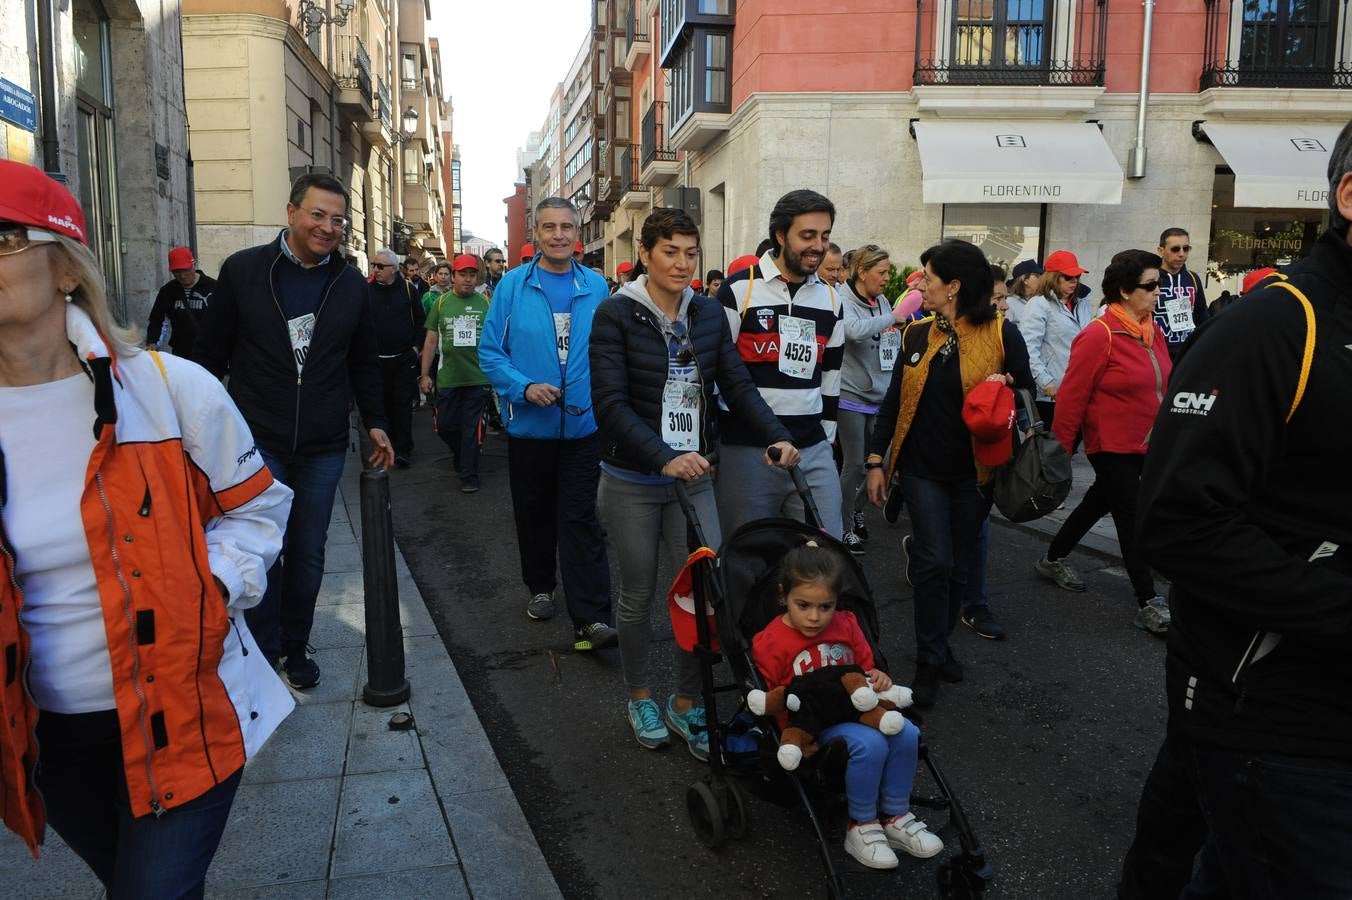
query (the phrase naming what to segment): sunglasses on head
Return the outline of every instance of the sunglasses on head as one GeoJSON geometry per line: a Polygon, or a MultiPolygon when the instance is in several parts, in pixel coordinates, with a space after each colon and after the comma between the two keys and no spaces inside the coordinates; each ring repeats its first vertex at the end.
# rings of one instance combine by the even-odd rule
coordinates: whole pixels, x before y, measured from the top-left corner
{"type": "Polygon", "coordinates": [[[1177,253],[1180,252],[1190,252],[1193,246],[1189,245],[1180,245],[1178,246],[1172,246],[1168,248],[1169,252],[1177,253]]]}

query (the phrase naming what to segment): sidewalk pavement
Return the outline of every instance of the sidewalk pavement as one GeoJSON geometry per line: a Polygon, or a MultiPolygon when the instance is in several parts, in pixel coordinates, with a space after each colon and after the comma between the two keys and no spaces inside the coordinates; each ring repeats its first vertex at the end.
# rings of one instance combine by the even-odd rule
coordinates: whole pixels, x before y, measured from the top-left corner
{"type": "MultiPolygon", "coordinates": [[[[330,524],[324,577],[311,640],[324,676],[319,687],[297,695],[298,707],[246,768],[224,837],[207,878],[207,897],[222,900],[249,898],[300,900],[427,897],[518,900],[561,896],[402,556],[395,550],[408,679],[413,689],[408,703],[388,709],[370,708],[360,700],[366,672],[358,483],[360,463],[351,453],[330,524]],[[416,717],[414,731],[389,731],[388,718],[402,709],[416,717]]],[[[0,828],[0,879],[5,895],[30,899],[102,897],[101,884],[49,828],[42,858],[35,862],[18,838],[0,828]]]]}

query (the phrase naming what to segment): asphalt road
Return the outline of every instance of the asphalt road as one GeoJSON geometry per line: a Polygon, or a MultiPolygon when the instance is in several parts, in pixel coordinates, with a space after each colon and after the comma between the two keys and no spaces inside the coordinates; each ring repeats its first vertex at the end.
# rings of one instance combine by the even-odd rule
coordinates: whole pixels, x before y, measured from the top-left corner
{"type": "MultiPolygon", "coordinates": [[[[414,421],[419,443],[413,467],[391,477],[397,540],[562,891],[568,898],[789,898],[826,896],[815,841],[800,810],[753,798],[750,836],[713,853],[695,839],[684,806],[685,787],[705,769],[680,747],[657,753],[637,746],[627,725],[617,651],[575,655],[566,615],[543,624],[527,619],[514,533],[503,436],[490,435],[483,460],[483,491],[460,495],[445,449],[430,431],[430,416],[420,412],[414,421]]],[[[1010,526],[995,526],[988,583],[992,606],[1011,634],[1007,642],[984,641],[959,626],[954,648],[968,671],[964,683],[942,686],[937,707],[925,715],[924,733],[996,867],[990,898],[1082,899],[1111,897],[1123,853],[1131,837],[1139,790],[1164,730],[1162,643],[1130,626],[1134,608],[1125,574],[1110,558],[1073,556],[1090,589],[1086,594],[1067,594],[1039,580],[1031,568],[1046,540],[1010,526]]],[[[914,664],[910,589],[900,576],[899,545],[906,519],[891,527],[871,509],[872,540],[863,562],[881,612],[882,644],[897,680],[908,683],[914,664]]],[[[831,851],[846,871],[850,897],[935,897],[935,861],[905,858],[894,873],[874,873],[844,861],[840,820],[829,831],[831,851]]],[[[663,602],[653,604],[655,692],[664,698],[672,686],[671,636],[663,602]]],[[[956,841],[943,813],[921,813],[955,851],[956,841]]],[[[922,775],[916,789],[934,793],[922,775]]]]}

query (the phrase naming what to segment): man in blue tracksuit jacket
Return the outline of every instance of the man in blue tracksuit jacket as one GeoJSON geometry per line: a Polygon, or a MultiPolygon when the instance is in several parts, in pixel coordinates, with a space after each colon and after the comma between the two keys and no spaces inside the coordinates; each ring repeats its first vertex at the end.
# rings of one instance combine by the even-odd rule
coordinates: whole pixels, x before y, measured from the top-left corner
{"type": "Polygon", "coordinates": [[[575,649],[586,650],[615,645],[618,636],[611,623],[609,570],[603,535],[596,510],[601,441],[592,411],[588,344],[595,310],[609,295],[604,278],[572,261],[580,221],[575,207],[565,199],[550,196],[536,205],[535,259],[506,273],[496,288],[479,347],[480,364],[502,403],[509,439],[509,471],[523,579],[531,596],[526,613],[535,620],[547,620],[555,614],[555,553],[575,636],[575,649]]]}

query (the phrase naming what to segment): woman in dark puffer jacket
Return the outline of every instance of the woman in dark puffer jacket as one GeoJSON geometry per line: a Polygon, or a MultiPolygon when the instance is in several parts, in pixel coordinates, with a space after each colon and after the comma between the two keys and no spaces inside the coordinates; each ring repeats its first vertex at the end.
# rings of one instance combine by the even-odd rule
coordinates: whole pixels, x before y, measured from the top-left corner
{"type": "Polygon", "coordinates": [[[764,402],[734,346],[725,313],[718,301],[695,293],[688,286],[699,265],[699,231],[687,214],[677,209],[655,209],[640,231],[640,258],[646,273],[626,285],[596,311],[590,343],[593,411],[604,441],[598,508],[619,568],[621,587],[617,618],[624,676],[629,691],[628,718],[640,745],[655,749],[668,743],[672,727],[698,759],[707,759],[708,747],[698,665],[693,655],[678,650],[678,680],[675,693],[661,709],[652,697],[649,685],[650,608],[656,586],[658,547],[664,540],[677,572],[687,559],[686,524],[674,491],[677,478],[683,481],[704,528],[707,542],[716,549],[721,540],[709,460],[717,448],[715,389],[734,414],[758,425],[767,445],[780,447],[779,466],[792,466],[799,459],[788,432],[764,402]]]}

